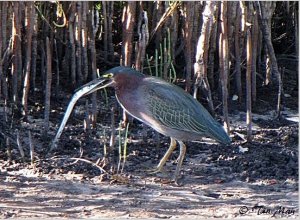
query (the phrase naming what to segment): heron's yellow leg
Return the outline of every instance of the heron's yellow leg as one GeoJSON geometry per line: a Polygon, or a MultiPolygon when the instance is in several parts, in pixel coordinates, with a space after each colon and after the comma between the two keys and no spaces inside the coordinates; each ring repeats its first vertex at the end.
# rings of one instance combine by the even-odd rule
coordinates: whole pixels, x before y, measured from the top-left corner
{"type": "Polygon", "coordinates": [[[153,173],[161,172],[163,167],[171,154],[174,150],[176,147],[176,143],[175,139],[171,137],[171,140],[169,148],[163,157],[160,161],[156,168],[154,168],[153,170],[149,170],[153,173]]]}
{"type": "Polygon", "coordinates": [[[176,183],[179,176],[179,174],[182,164],[183,160],[185,156],[186,150],[186,146],[182,141],[178,141],[178,142],[180,146],[180,154],[178,158],[178,163],[176,169],[174,179],[176,183]]]}

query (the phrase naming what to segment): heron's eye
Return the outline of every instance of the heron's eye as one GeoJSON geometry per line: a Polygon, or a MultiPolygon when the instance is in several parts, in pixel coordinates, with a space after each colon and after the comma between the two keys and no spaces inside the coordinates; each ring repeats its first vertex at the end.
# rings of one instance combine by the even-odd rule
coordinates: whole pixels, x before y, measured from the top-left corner
{"type": "Polygon", "coordinates": [[[108,74],[103,75],[103,77],[108,78],[112,78],[113,76],[113,74],[112,73],[108,73],[108,74]]]}

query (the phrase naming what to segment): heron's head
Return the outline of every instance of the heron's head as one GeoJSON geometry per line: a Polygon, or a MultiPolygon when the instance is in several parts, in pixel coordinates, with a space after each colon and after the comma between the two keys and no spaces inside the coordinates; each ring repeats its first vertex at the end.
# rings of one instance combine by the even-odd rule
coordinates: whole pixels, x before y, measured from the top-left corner
{"type": "Polygon", "coordinates": [[[129,67],[119,66],[106,71],[102,77],[112,82],[112,86],[117,86],[125,84],[130,84],[133,82],[131,81],[135,81],[139,80],[144,77],[144,75],[138,71],[129,67]]]}
{"type": "Polygon", "coordinates": [[[86,90],[85,95],[87,95],[101,89],[108,87],[121,87],[128,86],[132,87],[140,82],[144,75],[136,70],[129,67],[119,66],[117,67],[116,67],[106,71],[102,76],[84,85],[78,89],[77,90],[77,91],[82,90],[86,90]]]}

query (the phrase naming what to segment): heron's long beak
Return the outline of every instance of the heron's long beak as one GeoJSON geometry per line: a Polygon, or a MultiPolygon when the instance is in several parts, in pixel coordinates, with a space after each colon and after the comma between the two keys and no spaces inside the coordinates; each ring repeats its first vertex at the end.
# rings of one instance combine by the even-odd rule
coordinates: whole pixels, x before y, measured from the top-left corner
{"type": "Polygon", "coordinates": [[[114,81],[110,78],[105,77],[101,77],[96,79],[95,79],[88,83],[75,90],[75,94],[77,94],[81,97],[92,93],[96,91],[104,88],[110,86],[113,82],[114,81]]]}

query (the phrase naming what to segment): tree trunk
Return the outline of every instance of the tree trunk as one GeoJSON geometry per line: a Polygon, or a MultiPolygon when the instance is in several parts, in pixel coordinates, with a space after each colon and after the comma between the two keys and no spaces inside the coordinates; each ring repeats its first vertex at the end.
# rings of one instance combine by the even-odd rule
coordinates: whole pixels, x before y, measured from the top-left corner
{"type": "MultiPolygon", "coordinates": [[[[106,1],[102,1],[102,7],[103,23],[103,58],[106,62],[107,61],[108,55],[108,21],[107,8],[107,4],[109,4],[110,3],[106,1]]],[[[124,32],[123,34],[125,34],[124,32]]]]}
{"type": "Polygon", "coordinates": [[[112,24],[114,11],[114,3],[113,1],[111,2],[106,2],[108,3],[107,8],[108,18],[107,16],[108,21],[107,25],[108,27],[108,34],[107,38],[108,42],[108,60],[111,62],[113,62],[114,58],[114,49],[112,33],[113,33],[113,28],[112,24]]]}
{"type": "MultiPolygon", "coordinates": [[[[168,70],[169,66],[168,59],[169,49],[167,45],[167,40],[168,36],[165,35],[162,43],[163,43],[162,49],[163,51],[162,55],[161,53],[161,58],[163,70],[162,73],[163,79],[168,80],[168,70]]],[[[169,29],[167,32],[169,33],[169,29]]]]}
{"type": "Polygon", "coordinates": [[[294,2],[293,9],[294,20],[294,24],[295,32],[294,30],[295,36],[295,43],[296,41],[295,46],[296,54],[299,55],[299,44],[296,42],[299,42],[299,19],[298,21],[299,15],[299,11],[297,10],[297,6],[295,6],[299,3],[298,2],[294,2]]]}
{"type": "MultiPolygon", "coordinates": [[[[228,44],[228,70],[230,70],[234,68],[234,61],[235,61],[234,57],[234,53],[232,52],[234,49],[234,36],[233,32],[235,24],[236,15],[236,5],[239,3],[235,1],[228,1],[227,6],[227,26],[228,44]]],[[[231,91],[230,75],[228,72],[228,79],[227,90],[230,91],[231,91]]]]}
{"type": "Polygon", "coordinates": [[[14,2],[13,5],[13,16],[12,35],[13,39],[12,44],[12,53],[14,54],[12,62],[12,66],[11,70],[12,74],[12,84],[13,82],[12,89],[12,98],[14,103],[18,105],[18,79],[21,74],[20,70],[19,65],[21,65],[21,61],[19,55],[18,55],[20,51],[19,49],[20,45],[20,39],[21,33],[19,20],[19,2],[14,2]]]}
{"type": "Polygon", "coordinates": [[[52,75],[52,56],[49,39],[47,36],[46,41],[46,54],[47,66],[47,70],[46,75],[47,75],[46,79],[45,98],[45,102],[44,121],[44,134],[46,137],[49,129],[49,124],[50,106],[51,91],[52,75]]]}
{"type": "Polygon", "coordinates": [[[252,37],[251,35],[252,43],[252,63],[251,72],[252,70],[251,79],[251,84],[252,90],[251,88],[252,94],[252,101],[255,102],[256,102],[257,97],[256,86],[256,77],[257,67],[256,69],[257,63],[258,44],[259,27],[258,24],[258,16],[256,12],[255,13],[252,7],[252,14],[253,12],[252,19],[252,25],[253,23],[252,29],[252,33],[251,31],[252,37]]]}
{"type": "MultiPolygon", "coordinates": [[[[205,2],[197,1],[195,2],[194,3],[194,13],[193,28],[192,45],[197,45],[199,38],[199,37],[201,33],[203,22],[203,11],[206,4],[203,3],[205,2]]],[[[192,46],[192,54],[196,54],[196,49],[198,49],[194,46],[193,48],[192,46]]],[[[195,62],[195,60],[191,60],[194,62],[195,62]]]]}
{"type": "Polygon", "coordinates": [[[262,75],[265,75],[262,72],[262,47],[263,49],[262,40],[262,34],[258,26],[258,35],[257,50],[257,63],[256,67],[257,71],[256,72],[262,75]]]}
{"type": "Polygon", "coordinates": [[[88,76],[88,60],[87,43],[88,33],[87,20],[88,6],[88,2],[84,2],[86,1],[82,2],[82,32],[81,30],[82,37],[82,57],[83,75],[83,81],[86,81],[88,76]]]}
{"type": "Polygon", "coordinates": [[[26,56],[25,71],[25,75],[23,91],[22,103],[23,107],[23,114],[26,118],[28,114],[28,99],[30,84],[31,60],[32,44],[32,40],[33,26],[35,15],[35,9],[33,5],[33,2],[27,2],[26,5],[26,10],[25,23],[27,23],[26,30],[27,45],[26,50],[26,56]]]}
{"type": "Polygon", "coordinates": [[[1,3],[2,7],[2,11],[0,15],[1,15],[2,19],[1,23],[0,24],[2,26],[2,30],[0,34],[2,34],[2,49],[5,50],[7,45],[7,16],[8,6],[8,2],[4,1],[2,2],[1,3]]]}
{"type": "Polygon", "coordinates": [[[227,2],[221,2],[221,16],[220,14],[221,19],[221,23],[220,44],[219,46],[220,50],[220,76],[222,88],[222,96],[223,110],[224,122],[224,126],[228,133],[230,132],[230,128],[228,114],[228,91],[227,87],[228,85],[229,65],[229,56],[228,45],[228,41],[227,10],[227,2]]]}
{"type": "Polygon", "coordinates": [[[252,60],[253,56],[252,55],[252,44],[250,28],[249,28],[246,33],[247,33],[247,61],[246,80],[246,105],[247,113],[246,117],[247,131],[247,141],[250,142],[251,142],[252,138],[252,105],[251,90],[252,86],[251,86],[252,60]]]}
{"type": "MultiPolygon", "coordinates": [[[[159,27],[160,27],[164,24],[159,22],[161,21],[161,19],[163,16],[163,12],[165,7],[164,6],[164,2],[162,1],[157,1],[155,2],[156,6],[155,8],[156,12],[156,22],[152,24],[156,24],[155,43],[155,48],[157,48],[158,49],[160,44],[162,40],[162,28],[158,28],[157,28],[159,24],[159,27]]],[[[153,34],[150,35],[153,36],[153,34]]],[[[154,33],[153,31],[152,33],[154,33]]]]}
{"type": "Polygon", "coordinates": [[[184,25],[184,37],[185,47],[184,54],[185,60],[186,84],[185,89],[188,93],[189,92],[191,91],[192,81],[192,57],[194,56],[192,53],[192,48],[193,46],[191,40],[192,40],[193,32],[194,9],[194,2],[185,2],[183,3],[184,11],[184,16],[185,20],[184,25]]]}
{"type": "Polygon", "coordinates": [[[36,73],[37,55],[37,45],[38,27],[38,15],[35,10],[36,10],[34,7],[33,12],[34,12],[33,14],[34,18],[33,23],[32,43],[31,61],[31,87],[33,91],[35,91],[36,85],[36,73]]]}
{"type": "Polygon", "coordinates": [[[218,20],[219,14],[218,16],[220,2],[216,2],[216,6],[215,11],[213,18],[213,22],[211,32],[210,43],[209,47],[208,66],[207,75],[211,89],[212,90],[214,90],[215,86],[215,80],[214,78],[216,74],[215,73],[215,56],[217,45],[218,23],[219,25],[218,20]]]}
{"type": "Polygon", "coordinates": [[[136,59],[135,63],[136,69],[142,72],[145,55],[146,51],[146,47],[148,43],[149,37],[148,23],[148,19],[147,12],[142,9],[142,6],[141,9],[138,24],[138,31],[139,39],[137,43],[137,52],[136,59]]]}
{"type": "MultiPolygon", "coordinates": [[[[18,37],[19,41],[19,45],[17,48],[18,52],[14,55],[18,56],[18,63],[19,61],[18,70],[19,74],[18,75],[18,96],[19,98],[17,104],[18,102],[18,106],[20,106],[20,100],[21,90],[23,79],[23,56],[24,58],[22,51],[23,42],[22,39],[22,29],[24,25],[23,22],[25,19],[25,5],[24,7],[25,2],[20,1],[19,3],[18,12],[19,13],[18,18],[19,32],[18,37]]],[[[19,109],[21,109],[20,107],[19,109]]]]}
{"type": "Polygon", "coordinates": [[[151,32],[150,40],[151,40],[153,36],[152,37],[152,33],[154,33],[156,26],[157,23],[159,18],[157,16],[158,9],[157,11],[158,5],[158,1],[155,1],[153,4],[152,10],[152,14],[151,19],[152,17],[151,24],[152,24],[150,28],[151,32]]]}
{"type": "MultiPolygon", "coordinates": [[[[88,35],[88,41],[90,52],[91,59],[90,60],[91,71],[92,75],[92,79],[96,79],[97,68],[96,63],[96,56],[95,39],[95,35],[97,31],[98,27],[98,24],[94,22],[95,13],[97,17],[97,10],[95,10],[93,5],[91,2],[89,7],[91,12],[91,13],[88,14],[88,18],[89,22],[88,29],[89,30],[88,35]]],[[[94,129],[96,127],[97,115],[97,94],[95,91],[92,95],[92,125],[94,129]]],[[[95,20],[98,21],[98,20],[99,19],[95,20]]]]}
{"type": "Polygon", "coordinates": [[[82,30],[82,2],[78,1],[79,2],[75,3],[77,7],[76,8],[76,13],[74,25],[75,29],[75,42],[76,50],[75,54],[76,58],[76,78],[77,76],[76,83],[80,85],[81,85],[83,81],[82,72],[82,36],[81,38],[82,30]]]}
{"type": "Polygon", "coordinates": [[[6,81],[7,75],[6,71],[8,64],[8,62],[6,62],[8,51],[10,50],[10,46],[7,46],[7,36],[6,38],[7,32],[7,26],[9,26],[7,23],[7,12],[8,12],[10,8],[8,4],[8,2],[1,2],[0,8],[1,6],[2,10],[2,11],[0,15],[1,19],[1,24],[0,22],[1,29],[0,33],[1,37],[2,40],[1,45],[2,50],[0,50],[1,56],[0,54],[1,59],[0,61],[0,65],[2,69],[2,87],[2,94],[4,98],[4,114],[6,121],[7,119],[6,108],[8,97],[8,90],[7,79],[6,81]],[[5,54],[4,52],[5,50],[5,54]]]}
{"type": "MultiPolygon", "coordinates": [[[[265,42],[267,46],[268,52],[269,58],[270,56],[271,66],[272,71],[275,75],[277,80],[278,85],[279,83],[278,89],[281,90],[281,85],[280,87],[281,81],[281,76],[278,67],[277,61],[272,43],[271,34],[271,27],[270,22],[267,21],[271,20],[271,18],[273,13],[272,8],[269,7],[269,2],[255,2],[254,5],[256,9],[258,12],[258,19],[265,42]]],[[[282,93],[278,90],[278,94],[282,93]]],[[[277,108],[278,114],[280,114],[279,111],[277,108]]],[[[281,100],[277,101],[280,102],[280,101],[281,100]]]]}
{"type": "Polygon", "coordinates": [[[122,51],[122,62],[121,60],[122,65],[127,66],[131,66],[132,62],[133,44],[134,28],[136,12],[136,2],[128,2],[124,9],[123,14],[122,20],[123,26],[123,32],[122,51]]]}
{"type": "MultiPolygon", "coordinates": [[[[5,80],[3,73],[3,68],[2,53],[3,47],[2,43],[3,37],[2,39],[2,34],[0,34],[0,101],[2,97],[2,87],[3,83],[5,80]]],[[[2,23],[2,2],[0,2],[0,33],[2,33],[2,28],[3,30],[2,23]]],[[[6,27],[7,26],[4,26],[4,30],[6,27]]]]}
{"type": "Polygon", "coordinates": [[[213,22],[214,10],[216,3],[212,1],[208,1],[210,2],[207,2],[203,13],[203,23],[202,27],[201,34],[198,41],[196,55],[196,61],[194,64],[194,70],[196,77],[196,79],[194,85],[194,98],[197,99],[197,93],[198,89],[202,83],[206,92],[207,99],[210,109],[211,112],[214,113],[214,109],[213,104],[210,87],[207,76],[208,62],[209,41],[210,39],[212,26],[213,22]]]}
{"type": "MultiPolygon", "coordinates": [[[[122,20],[123,27],[123,31],[122,52],[122,62],[121,60],[122,65],[127,66],[131,66],[132,64],[133,43],[134,29],[136,13],[136,2],[128,2],[126,7],[124,8],[122,20]]],[[[123,111],[123,125],[125,128],[128,121],[128,118],[126,113],[124,109],[123,111]]]]}
{"type": "Polygon", "coordinates": [[[237,4],[236,7],[236,17],[235,22],[234,41],[235,60],[235,83],[238,96],[239,103],[243,102],[242,101],[242,93],[241,74],[241,61],[240,42],[240,32],[241,14],[241,9],[239,4],[237,4]]]}
{"type": "Polygon", "coordinates": [[[55,38],[53,41],[53,51],[54,49],[53,57],[55,52],[55,54],[56,74],[55,90],[55,96],[58,96],[59,94],[60,77],[59,61],[58,52],[57,42],[55,38]]]}
{"type": "Polygon", "coordinates": [[[71,77],[71,81],[73,88],[76,84],[76,50],[74,38],[74,27],[76,8],[76,2],[71,2],[70,10],[69,23],[68,22],[69,28],[69,35],[70,53],[70,64],[71,68],[70,71],[71,77]]]}
{"type": "Polygon", "coordinates": [[[174,59],[173,61],[175,62],[175,55],[176,47],[178,36],[178,19],[179,17],[177,8],[176,6],[176,11],[175,9],[171,17],[170,28],[171,47],[170,49],[171,51],[171,55],[172,55],[174,59]]]}
{"type": "MultiPolygon", "coordinates": [[[[269,58],[270,58],[271,68],[272,73],[274,73],[277,79],[277,82],[279,82],[279,74],[278,66],[271,38],[271,21],[272,15],[274,11],[276,3],[274,2],[254,2],[254,5],[255,9],[258,13],[258,21],[263,35],[264,43],[266,44],[269,58]]],[[[271,78],[269,74],[267,74],[266,80],[266,84],[270,83],[271,78]]]]}

